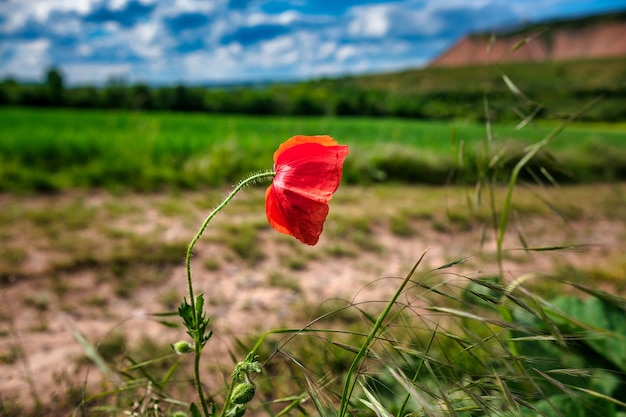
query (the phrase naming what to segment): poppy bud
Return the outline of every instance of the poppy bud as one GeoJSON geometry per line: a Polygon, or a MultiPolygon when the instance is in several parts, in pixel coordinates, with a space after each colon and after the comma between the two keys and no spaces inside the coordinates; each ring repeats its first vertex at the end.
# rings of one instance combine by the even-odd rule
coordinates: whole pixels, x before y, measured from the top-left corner
{"type": "Polygon", "coordinates": [[[193,345],[186,341],[179,341],[172,345],[172,347],[176,353],[180,355],[181,354],[189,353],[193,351],[193,345]]]}
{"type": "Polygon", "coordinates": [[[255,387],[252,383],[248,382],[244,382],[237,385],[234,389],[231,398],[232,402],[236,404],[245,404],[251,401],[255,394],[255,387]]]}

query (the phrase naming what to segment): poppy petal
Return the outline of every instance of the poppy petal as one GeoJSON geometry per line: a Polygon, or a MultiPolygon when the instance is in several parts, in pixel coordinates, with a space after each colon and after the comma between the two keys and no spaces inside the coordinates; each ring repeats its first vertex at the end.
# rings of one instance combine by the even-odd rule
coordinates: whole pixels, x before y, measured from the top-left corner
{"type": "Polygon", "coordinates": [[[347,146],[324,146],[317,143],[305,143],[284,150],[278,157],[275,164],[276,177],[273,182],[275,186],[288,189],[298,194],[314,200],[327,203],[339,185],[342,174],[343,163],[349,151],[347,146]]]}
{"type": "Polygon", "coordinates": [[[275,187],[271,185],[267,190],[266,195],[266,211],[269,223],[276,231],[293,236],[304,243],[310,245],[315,245],[318,241],[323,229],[323,225],[328,213],[329,209],[326,203],[315,201],[299,195],[289,190],[275,187]]]}
{"type": "Polygon", "coordinates": [[[274,154],[275,163],[281,153],[287,149],[297,145],[308,143],[318,143],[324,146],[333,146],[338,144],[332,137],[326,135],[308,136],[299,135],[293,137],[282,143],[274,154]]]}
{"type": "Polygon", "coordinates": [[[349,151],[347,146],[341,146],[328,136],[295,136],[279,147],[274,156],[276,174],[273,182],[266,191],[266,215],[271,226],[279,232],[291,235],[309,245],[316,244],[323,229],[323,225],[328,213],[328,202],[338,187],[342,174],[343,163],[349,151]]]}

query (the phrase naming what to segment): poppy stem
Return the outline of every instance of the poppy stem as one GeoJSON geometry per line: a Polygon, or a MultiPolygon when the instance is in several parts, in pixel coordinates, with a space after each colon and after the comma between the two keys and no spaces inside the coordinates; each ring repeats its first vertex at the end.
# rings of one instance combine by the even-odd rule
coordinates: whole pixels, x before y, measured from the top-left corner
{"type": "Polygon", "coordinates": [[[191,258],[194,246],[199,240],[211,221],[235,196],[240,191],[247,186],[266,179],[271,179],[276,175],[274,171],[264,171],[250,176],[239,182],[225,199],[217,206],[212,211],[206,218],[187,248],[185,263],[191,311],[193,315],[193,323],[194,329],[189,329],[194,339],[194,345],[195,359],[194,364],[195,384],[199,400],[205,417],[211,416],[208,405],[203,393],[199,370],[199,363],[200,357],[204,343],[208,340],[200,329],[205,326],[201,323],[203,314],[196,309],[196,301],[194,294],[191,270],[191,258]]]}

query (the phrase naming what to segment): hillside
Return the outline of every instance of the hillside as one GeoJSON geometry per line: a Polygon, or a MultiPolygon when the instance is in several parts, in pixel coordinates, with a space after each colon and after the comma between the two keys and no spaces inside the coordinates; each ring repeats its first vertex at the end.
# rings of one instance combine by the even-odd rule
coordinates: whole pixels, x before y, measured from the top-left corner
{"type": "Polygon", "coordinates": [[[606,121],[620,121],[626,118],[626,12],[591,16],[575,19],[538,23],[495,34],[481,33],[466,36],[426,67],[392,73],[369,75],[344,79],[339,85],[349,85],[360,91],[377,92],[391,103],[392,115],[401,116],[444,119],[457,118],[479,119],[484,117],[484,100],[486,96],[492,110],[490,116],[500,120],[514,120],[534,110],[539,118],[559,118],[578,110],[590,102],[600,98],[600,102],[580,117],[585,120],[606,121]],[[504,75],[513,82],[522,95],[514,93],[504,80],[504,75]]]}
{"type": "Polygon", "coordinates": [[[496,33],[485,33],[471,34],[462,38],[454,45],[430,63],[430,67],[449,67],[507,62],[539,62],[604,58],[626,56],[626,12],[620,12],[573,19],[554,21],[529,25],[513,30],[496,33]]]}

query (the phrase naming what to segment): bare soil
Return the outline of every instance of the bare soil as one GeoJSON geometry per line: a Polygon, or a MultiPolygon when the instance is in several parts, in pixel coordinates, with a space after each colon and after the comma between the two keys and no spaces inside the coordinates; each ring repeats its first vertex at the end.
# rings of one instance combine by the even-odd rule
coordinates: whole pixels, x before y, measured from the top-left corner
{"type": "MultiPolygon", "coordinates": [[[[96,192],[73,192],[44,196],[0,195],[0,368],[0,402],[32,406],[37,399],[47,404],[66,398],[71,387],[91,386],[96,391],[112,387],[99,370],[85,361],[85,349],[77,340],[78,333],[94,346],[116,333],[125,335],[130,350],[146,337],[163,347],[186,337],[184,330],[164,327],[152,313],[174,311],[188,292],[183,261],[185,248],[222,192],[192,192],[143,195],[96,192]]],[[[387,298],[394,290],[399,277],[403,277],[426,250],[419,274],[463,257],[453,273],[479,276],[497,273],[494,234],[488,226],[490,216],[484,208],[472,211],[466,202],[473,190],[406,187],[341,188],[336,195],[319,245],[311,248],[270,229],[264,222],[263,189],[249,189],[214,219],[195,249],[192,264],[196,293],[205,293],[215,336],[209,343],[203,364],[205,370],[228,368],[235,335],[240,340],[280,326],[303,326],[313,318],[315,307],[333,298],[354,302],[387,298]],[[252,233],[252,247],[246,246],[245,233],[252,233]],[[240,247],[254,259],[239,255],[240,247]]],[[[550,189],[519,190],[505,243],[505,279],[511,281],[526,273],[557,276],[564,271],[583,271],[576,276],[593,276],[598,287],[622,293],[626,276],[625,244],[626,240],[626,184],[550,189]],[[530,252],[522,250],[522,240],[529,247],[568,245],[568,250],[530,252]]]]}

